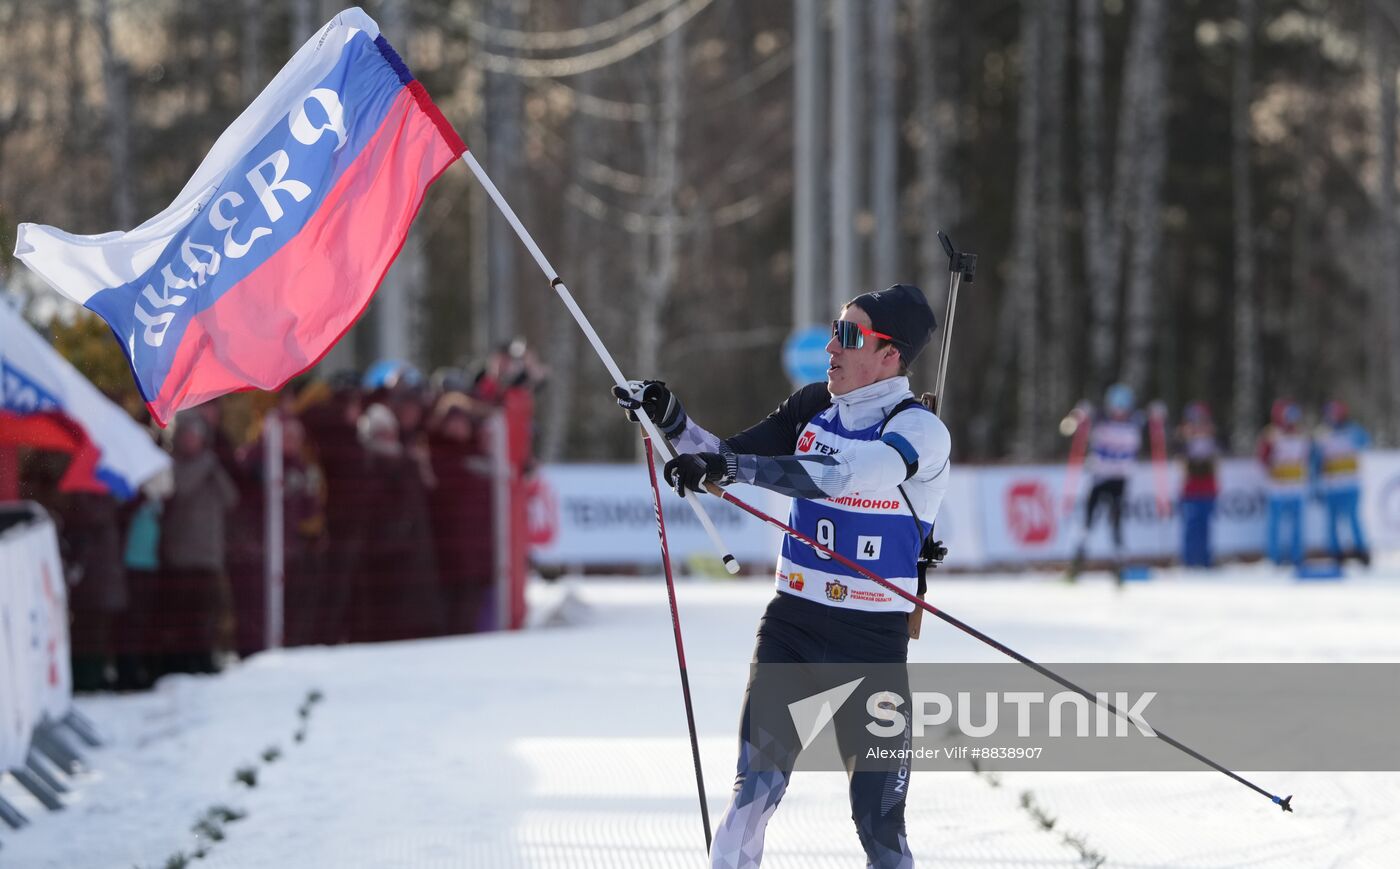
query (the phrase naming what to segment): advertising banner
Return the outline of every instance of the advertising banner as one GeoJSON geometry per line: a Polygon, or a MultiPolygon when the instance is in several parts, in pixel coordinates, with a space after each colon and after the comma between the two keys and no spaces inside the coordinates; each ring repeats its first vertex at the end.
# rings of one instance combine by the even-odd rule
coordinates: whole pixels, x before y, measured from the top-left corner
{"type": "MultiPolygon", "coordinates": [[[[976,469],[987,562],[995,564],[1069,561],[1084,532],[1085,512],[1092,479],[1081,476],[1077,492],[1066,492],[1067,474],[1064,465],[983,467],[976,469]]],[[[1149,463],[1138,463],[1127,481],[1123,518],[1124,556],[1131,558],[1153,559],[1174,557],[1180,550],[1181,532],[1177,504],[1182,472],[1179,465],[1171,462],[1160,479],[1149,463]],[[1165,496],[1166,513],[1161,512],[1159,496],[1165,496]]],[[[1219,469],[1220,492],[1212,525],[1212,543],[1219,557],[1263,552],[1266,540],[1267,482],[1260,464],[1250,459],[1223,460],[1219,469]]],[[[1325,546],[1326,513],[1319,501],[1307,499],[1304,511],[1304,542],[1309,549],[1325,546]]],[[[1100,506],[1100,515],[1087,539],[1087,558],[1109,557],[1114,551],[1105,508],[1100,506]]],[[[1397,502],[1397,536],[1400,536],[1400,502],[1397,502]]],[[[1400,461],[1394,469],[1400,477],[1400,461]]]]}
{"type": "Polygon", "coordinates": [[[46,518],[39,522],[13,527],[0,534],[0,770],[23,765],[33,729],[46,717],[57,720],[68,713],[71,702],[71,680],[66,593],[54,525],[46,518]]]}
{"type": "MultiPolygon", "coordinates": [[[[544,466],[530,503],[530,522],[534,561],[539,564],[565,566],[657,564],[660,559],[652,494],[645,466],[628,464],[562,464],[544,466]]],[[[725,543],[749,573],[765,573],[773,570],[782,533],[729,504],[704,495],[703,503],[725,543]]],[[[955,468],[934,535],[949,547],[948,565],[973,566],[982,563],[977,514],[965,508],[976,491],[968,476],[955,468]]],[[[678,566],[691,559],[716,557],[714,549],[691,509],[670,490],[662,488],[669,549],[678,566]]],[[[738,484],[729,488],[736,496],[785,523],[790,499],[752,486],[738,484]]]]}

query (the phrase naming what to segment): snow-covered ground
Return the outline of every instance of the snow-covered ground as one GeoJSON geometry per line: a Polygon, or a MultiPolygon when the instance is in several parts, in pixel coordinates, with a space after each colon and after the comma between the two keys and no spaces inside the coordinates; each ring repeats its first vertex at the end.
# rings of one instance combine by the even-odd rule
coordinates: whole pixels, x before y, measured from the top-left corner
{"type": "MultiPolygon", "coordinates": [[[[63,813],[45,813],[10,781],[0,791],[35,821],[19,834],[0,829],[0,867],[158,867],[199,845],[190,828],[210,806],[222,804],[247,812],[195,867],[702,867],[706,862],[663,583],[657,579],[573,583],[572,624],[513,633],[373,646],[302,649],[261,655],[218,677],[171,677],[150,694],[81,698],[77,705],[110,736],[108,747],[88,753],[96,770],[80,777],[63,813]],[[306,741],[294,743],[298,708],[313,688],[325,697],[312,708],[306,741]],[[258,766],[256,789],[233,782],[236,767],[258,766]],[[273,764],[258,757],[271,745],[282,751],[273,764]]],[[[1083,866],[1064,834],[1073,834],[1112,866],[1400,866],[1400,774],[1259,773],[1264,786],[1297,796],[1291,816],[1217,773],[1003,773],[998,787],[971,773],[928,772],[914,778],[908,810],[909,838],[921,866],[1083,866]],[[1057,824],[1047,832],[1020,805],[1027,790],[1057,824]]],[[[937,605],[1042,661],[1400,661],[1400,570],[1386,569],[1341,583],[1297,583],[1260,567],[1213,574],[1169,574],[1119,591],[1092,575],[1074,587],[1040,577],[940,580],[930,597],[937,605]]],[[[732,774],[739,700],[758,616],[772,591],[768,582],[695,581],[681,585],[680,603],[711,816],[722,813],[732,774]]],[[[846,806],[844,774],[799,772],[769,830],[767,867],[852,867],[864,865],[846,806]]],[[[931,619],[911,655],[919,661],[994,661],[998,653],[931,619]]]]}

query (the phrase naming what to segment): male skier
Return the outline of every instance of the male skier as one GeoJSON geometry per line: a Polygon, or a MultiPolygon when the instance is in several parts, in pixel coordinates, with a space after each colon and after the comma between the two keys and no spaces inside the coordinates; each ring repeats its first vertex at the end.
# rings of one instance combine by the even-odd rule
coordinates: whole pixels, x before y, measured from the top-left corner
{"type": "MultiPolygon", "coordinates": [[[[746,482],[793,497],[789,525],[913,594],[918,592],[918,559],[947,487],[951,441],[945,425],[910,392],[907,371],[936,328],[935,316],[917,286],[897,285],[856,297],[842,309],[826,349],[831,359],[826,380],[800,388],[763,421],[723,441],[693,422],[664,383],[642,380],[614,390],[630,417],[644,411],[676,447],[679,455],[664,467],[665,479],[681,493],[703,491],[704,483],[746,482]]],[[[754,664],[907,663],[910,603],[790,536],[784,538],[776,571],[777,590],[758,626],[754,664]]],[[[740,753],[733,799],[715,834],[711,853],[712,867],[747,869],[761,864],[766,825],[783,794],[801,745],[795,728],[754,734],[749,716],[750,681],[741,718],[740,753]]],[[[847,757],[852,814],[870,868],[903,869],[914,866],[903,822],[909,768],[860,769],[847,757]]]]}
{"type": "Polygon", "coordinates": [[[1092,480],[1086,508],[1084,524],[1080,532],[1073,561],[1066,578],[1071,582],[1077,579],[1085,560],[1089,533],[1100,504],[1107,507],[1114,548],[1115,575],[1121,582],[1123,551],[1122,516],[1128,476],[1141,450],[1144,420],[1141,414],[1134,411],[1135,398],[1132,388],[1119,382],[1106,390],[1103,418],[1093,419],[1093,408],[1085,402],[1076,407],[1060,428],[1071,434],[1078,425],[1091,425],[1086,468],[1092,480]]]}

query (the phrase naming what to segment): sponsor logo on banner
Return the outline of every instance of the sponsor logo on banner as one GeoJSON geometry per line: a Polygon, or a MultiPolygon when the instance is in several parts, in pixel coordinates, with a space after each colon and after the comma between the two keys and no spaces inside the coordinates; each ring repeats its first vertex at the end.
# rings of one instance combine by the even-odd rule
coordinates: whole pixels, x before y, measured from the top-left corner
{"type": "Polygon", "coordinates": [[[559,509],[558,498],[547,482],[539,476],[535,476],[526,482],[527,516],[528,540],[531,546],[548,546],[557,539],[559,527],[559,509]]]}
{"type": "Polygon", "coordinates": [[[1016,541],[1025,545],[1044,544],[1055,537],[1056,523],[1053,501],[1047,488],[1040,481],[1023,481],[1013,485],[1007,492],[1006,505],[1007,522],[1016,541]]]}
{"type": "Polygon", "coordinates": [[[788,580],[788,584],[790,588],[796,591],[802,591],[804,587],[804,575],[798,571],[789,575],[788,580]]]}
{"type": "Polygon", "coordinates": [[[827,583],[825,587],[826,595],[829,599],[835,602],[842,602],[846,600],[848,596],[848,587],[836,580],[832,580],[827,583]]]}
{"type": "Polygon", "coordinates": [[[811,450],[816,437],[815,432],[809,430],[802,434],[798,442],[798,452],[807,452],[811,450]]]}

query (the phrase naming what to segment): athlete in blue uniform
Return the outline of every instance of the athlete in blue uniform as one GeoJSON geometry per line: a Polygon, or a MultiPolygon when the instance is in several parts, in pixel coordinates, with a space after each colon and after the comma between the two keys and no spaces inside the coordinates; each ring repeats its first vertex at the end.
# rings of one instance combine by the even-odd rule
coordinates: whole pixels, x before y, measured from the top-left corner
{"type": "MultiPolygon", "coordinates": [[[[703,483],[749,483],[793,497],[789,525],[913,594],[918,591],[918,555],[947,489],[951,442],[945,425],[911,393],[906,372],[937,326],[934,315],[918,287],[899,285],[857,297],[843,308],[826,349],[830,358],[827,381],[798,389],[762,422],[723,441],[688,418],[676,397],[659,381],[641,381],[615,391],[624,409],[646,412],[677,448],[678,456],[664,467],[665,479],[682,493],[702,491],[703,483]]],[[[755,664],[906,663],[912,604],[793,539],[784,539],[776,571],[776,592],[758,627],[755,664]]],[[[792,726],[758,733],[751,729],[747,691],[733,800],[716,831],[711,853],[712,867],[747,869],[761,865],[765,827],[783,794],[802,744],[792,726]]],[[[889,769],[857,769],[848,756],[851,810],[870,868],[905,869],[914,865],[905,837],[904,808],[909,778],[907,762],[889,769]]],[[[837,736],[846,754],[843,728],[860,725],[837,716],[837,736]]],[[[906,696],[903,684],[887,686],[906,696]]]]}
{"type": "Polygon", "coordinates": [[[1339,564],[1346,554],[1341,542],[1340,527],[1349,526],[1353,554],[1365,565],[1370,565],[1370,556],[1360,518],[1360,479],[1359,470],[1360,454],[1370,446],[1370,438],[1365,429],[1351,419],[1346,404],[1338,400],[1331,400],[1324,405],[1323,422],[1314,435],[1312,448],[1313,476],[1327,507],[1330,553],[1339,564]]]}

